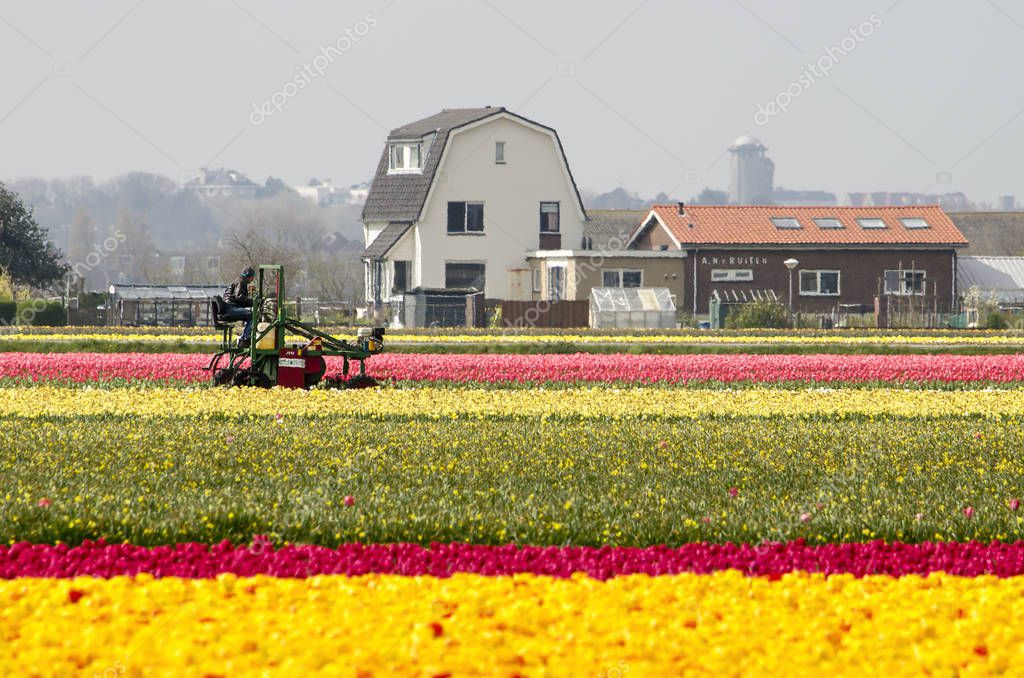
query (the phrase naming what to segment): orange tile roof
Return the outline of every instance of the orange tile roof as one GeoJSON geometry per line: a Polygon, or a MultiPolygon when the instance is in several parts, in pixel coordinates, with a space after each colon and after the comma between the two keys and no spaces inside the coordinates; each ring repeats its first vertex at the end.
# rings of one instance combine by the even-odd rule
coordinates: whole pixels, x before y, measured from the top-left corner
{"type": "MultiPolygon", "coordinates": [[[[652,210],[681,245],[842,245],[934,245],[966,246],[969,242],[939,205],[870,207],[766,206],[732,206],[686,205],[681,216],[677,204],[652,206],[652,210]],[[796,218],[801,228],[780,228],[774,225],[772,218],[796,218]],[[907,228],[899,218],[922,218],[929,224],[929,228],[907,228]],[[856,220],[865,218],[882,219],[886,228],[864,228],[856,220]],[[822,228],[814,222],[815,218],[838,219],[843,228],[822,228]]],[[[649,213],[633,233],[641,231],[651,217],[649,213]]]]}

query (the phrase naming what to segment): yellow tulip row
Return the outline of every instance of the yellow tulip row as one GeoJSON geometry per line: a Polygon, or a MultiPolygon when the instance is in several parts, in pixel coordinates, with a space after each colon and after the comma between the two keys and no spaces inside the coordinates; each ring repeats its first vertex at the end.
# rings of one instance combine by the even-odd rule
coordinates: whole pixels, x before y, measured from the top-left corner
{"type": "Polygon", "coordinates": [[[42,386],[0,388],[0,414],[24,417],[101,415],[106,414],[153,416],[268,415],[333,415],[449,417],[462,416],[581,417],[592,418],[744,416],[951,416],[1024,417],[1024,390],[972,390],[968,391],[863,389],[796,389],[750,388],[731,390],[705,390],[585,387],[547,390],[537,389],[505,390],[465,387],[351,391],[327,390],[246,389],[228,394],[222,389],[195,388],[189,389],[139,386],[105,389],[42,386]]]}
{"type": "MultiPolygon", "coordinates": [[[[847,335],[842,333],[823,335],[728,335],[708,334],[628,335],[572,334],[531,335],[527,334],[463,334],[437,335],[396,333],[387,335],[387,342],[410,344],[445,344],[490,343],[516,344],[557,343],[592,344],[650,344],[759,345],[772,344],[776,345],[823,346],[849,345],[868,346],[909,345],[941,346],[954,345],[1024,345],[1024,335],[1014,335],[983,333],[972,334],[898,335],[847,335]]],[[[38,333],[14,332],[0,335],[0,347],[3,341],[31,341],[40,342],[83,341],[173,343],[218,343],[221,336],[214,334],[151,334],[127,332],[98,333],[84,331],[79,333],[38,333]]],[[[305,341],[300,337],[288,337],[287,341],[305,341]]]]}
{"type": "Polygon", "coordinates": [[[963,578],[946,575],[856,578],[792,573],[776,581],[725,571],[708,575],[626,576],[600,581],[578,575],[566,580],[533,575],[500,577],[460,574],[448,579],[386,575],[312,577],[308,579],[222,576],[215,580],[133,578],[23,579],[0,581],[0,666],[14,675],[439,675],[443,674],[628,676],[693,675],[797,676],[804,675],[1016,675],[1024,664],[1024,626],[1013,622],[1024,617],[1024,578],[963,578]]]}

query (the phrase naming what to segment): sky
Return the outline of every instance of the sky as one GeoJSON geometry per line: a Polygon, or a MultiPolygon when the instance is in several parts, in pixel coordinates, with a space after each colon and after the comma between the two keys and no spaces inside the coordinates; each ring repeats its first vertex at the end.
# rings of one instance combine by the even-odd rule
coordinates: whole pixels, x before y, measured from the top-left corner
{"type": "Polygon", "coordinates": [[[1017,81],[1024,51],[1024,4],[1001,0],[635,0],[616,2],[470,0],[283,3],[266,0],[133,0],[0,2],[0,62],[4,63],[0,103],[0,179],[89,175],[99,180],[137,170],[188,180],[199,166],[236,168],[260,183],[270,174],[295,185],[326,176],[339,185],[367,180],[375,168],[388,130],[446,108],[499,105],[557,129],[579,186],[600,193],[621,185],[646,197],[662,192],[687,199],[705,187],[728,187],[728,144],[745,133],[762,139],[776,165],[776,186],[836,191],[963,191],[974,201],[991,202],[1004,193],[1024,197],[1024,90],[1017,81]]]}

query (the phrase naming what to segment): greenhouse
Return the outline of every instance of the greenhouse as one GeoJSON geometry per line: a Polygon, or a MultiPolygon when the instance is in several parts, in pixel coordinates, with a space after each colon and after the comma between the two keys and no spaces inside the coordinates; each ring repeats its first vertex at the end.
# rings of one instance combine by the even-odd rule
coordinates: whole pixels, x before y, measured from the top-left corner
{"type": "Polygon", "coordinates": [[[677,327],[675,302],[668,288],[634,288],[601,287],[592,289],[590,300],[590,324],[592,328],[613,329],[671,329],[677,327]]]}

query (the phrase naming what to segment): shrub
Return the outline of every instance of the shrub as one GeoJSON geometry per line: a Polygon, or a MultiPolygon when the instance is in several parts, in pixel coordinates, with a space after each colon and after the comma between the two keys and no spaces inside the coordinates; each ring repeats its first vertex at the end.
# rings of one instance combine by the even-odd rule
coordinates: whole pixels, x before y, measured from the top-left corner
{"type": "Polygon", "coordinates": [[[0,323],[13,324],[17,309],[17,304],[12,301],[0,301],[0,323]]]}
{"type": "Polygon", "coordinates": [[[986,321],[986,328],[998,330],[1007,329],[1009,324],[1002,314],[997,311],[991,311],[988,315],[986,321]]]}
{"type": "Polygon", "coordinates": [[[66,316],[63,304],[58,301],[37,300],[22,301],[17,304],[16,320],[20,324],[43,326],[62,326],[66,324],[66,316]]]}
{"type": "Polygon", "coordinates": [[[756,301],[743,304],[730,310],[725,323],[727,329],[764,328],[787,328],[790,324],[790,319],[788,309],[780,303],[768,301],[756,301]]]}

